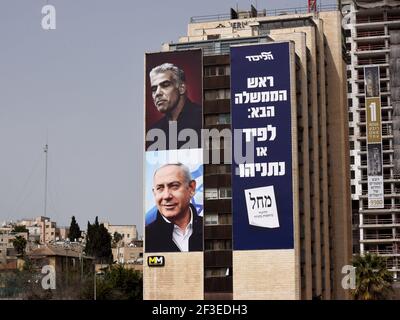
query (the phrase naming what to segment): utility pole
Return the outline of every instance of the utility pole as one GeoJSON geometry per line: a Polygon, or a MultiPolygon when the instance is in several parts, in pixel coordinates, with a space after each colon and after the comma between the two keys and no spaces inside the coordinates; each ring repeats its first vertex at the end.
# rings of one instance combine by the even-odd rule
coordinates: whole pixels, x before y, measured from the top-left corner
{"type": "Polygon", "coordinates": [[[96,270],[94,270],[94,300],[96,300],[96,279],[97,281],[96,276],[96,270]]]}
{"type": "Polygon", "coordinates": [[[47,181],[48,161],[48,145],[47,142],[44,148],[45,158],[45,182],[44,199],[44,217],[46,217],[47,213],[47,181]]]}

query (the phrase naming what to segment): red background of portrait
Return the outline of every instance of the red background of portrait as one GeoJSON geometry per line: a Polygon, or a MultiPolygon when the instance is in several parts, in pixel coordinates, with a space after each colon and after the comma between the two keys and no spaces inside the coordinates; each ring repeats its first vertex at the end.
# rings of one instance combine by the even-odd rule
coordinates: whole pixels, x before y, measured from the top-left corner
{"type": "Polygon", "coordinates": [[[193,102],[202,106],[202,72],[203,74],[202,65],[202,54],[201,50],[197,49],[195,50],[173,52],[163,52],[146,54],[145,81],[145,101],[146,107],[145,111],[146,125],[146,132],[155,123],[164,116],[164,115],[159,112],[154,105],[151,93],[151,87],[149,75],[150,71],[156,66],[166,63],[172,63],[185,72],[187,91],[188,98],[193,102]]]}

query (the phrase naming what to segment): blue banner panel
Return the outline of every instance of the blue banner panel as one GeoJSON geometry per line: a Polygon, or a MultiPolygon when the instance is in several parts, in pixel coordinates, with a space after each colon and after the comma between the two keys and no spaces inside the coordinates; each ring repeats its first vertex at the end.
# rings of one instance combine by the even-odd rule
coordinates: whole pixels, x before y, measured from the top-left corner
{"type": "Polygon", "coordinates": [[[233,250],[288,249],[294,248],[293,217],[292,150],[290,72],[290,50],[288,42],[231,47],[231,94],[233,141],[232,172],[233,250]]]}

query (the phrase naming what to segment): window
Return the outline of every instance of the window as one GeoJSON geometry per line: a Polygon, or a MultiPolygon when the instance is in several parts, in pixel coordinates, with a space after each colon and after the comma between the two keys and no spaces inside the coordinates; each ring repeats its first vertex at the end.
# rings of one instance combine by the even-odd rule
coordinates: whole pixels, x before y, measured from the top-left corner
{"type": "Polygon", "coordinates": [[[230,187],[222,187],[220,188],[206,188],[204,193],[205,195],[205,199],[207,200],[226,199],[231,199],[232,197],[232,192],[230,187]]]}
{"type": "Polygon", "coordinates": [[[348,107],[350,108],[354,105],[352,103],[352,99],[348,99],[348,107]]]}
{"type": "Polygon", "coordinates": [[[354,141],[350,141],[350,150],[354,150],[354,141]]]}
{"type": "Polygon", "coordinates": [[[228,199],[232,198],[232,192],[230,187],[225,187],[227,188],[220,188],[219,191],[219,198],[222,199],[228,199]]]}
{"type": "Polygon", "coordinates": [[[219,114],[205,115],[205,125],[219,125],[230,124],[231,122],[231,118],[229,113],[222,113],[224,114],[219,114]]]}
{"type": "Polygon", "coordinates": [[[218,199],[218,189],[216,188],[206,188],[204,194],[206,200],[211,200],[218,199]]]}
{"type": "Polygon", "coordinates": [[[233,247],[232,246],[231,240],[205,240],[205,250],[229,250],[233,247]]]}
{"type": "Polygon", "coordinates": [[[352,185],[351,188],[351,193],[354,194],[356,193],[356,189],[354,185],[352,185]]]}
{"type": "Polygon", "coordinates": [[[209,101],[211,100],[230,99],[230,90],[228,89],[216,89],[214,90],[206,90],[205,93],[205,100],[209,101]]]}
{"type": "Polygon", "coordinates": [[[218,214],[213,213],[211,214],[206,214],[204,218],[205,218],[205,224],[208,225],[217,225],[218,223],[218,214]]]}
{"type": "Polygon", "coordinates": [[[204,75],[205,77],[218,76],[230,75],[230,66],[208,66],[204,68],[204,75]]]}
{"type": "Polygon", "coordinates": [[[352,164],[353,165],[355,161],[355,157],[354,156],[350,156],[350,164],[352,164]]]}
{"type": "Polygon", "coordinates": [[[353,113],[350,112],[349,115],[349,121],[353,121],[353,113]]]}
{"type": "Polygon", "coordinates": [[[231,166],[229,165],[206,165],[205,168],[205,176],[209,175],[222,174],[230,174],[231,172],[231,166]]]}
{"type": "Polygon", "coordinates": [[[228,213],[220,213],[218,216],[218,223],[221,225],[232,225],[232,214],[228,213]]]}
{"type": "Polygon", "coordinates": [[[206,268],[205,271],[205,276],[206,278],[215,277],[223,277],[231,275],[231,271],[229,267],[220,267],[216,268],[206,268]]]}
{"type": "Polygon", "coordinates": [[[229,213],[208,213],[210,214],[206,214],[204,218],[205,220],[205,224],[208,225],[231,225],[232,223],[232,215],[229,213]]]}
{"type": "Polygon", "coordinates": [[[354,135],[354,127],[350,127],[349,130],[349,135],[352,135],[350,136],[354,135]]]}
{"type": "Polygon", "coordinates": [[[218,124],[230,124],[231,122],[231,118],[229,113],[225,114],[219,114],[218,117],[218,124]]]}
{"type": "Polygon", "coordinates": [[[355,171],[352,170],[351,173],[351,179],[355,179],[355,171]]]}
{"type": "Polygon", "coordinates": [[[207,150],[216,150],[223,149],[227,148],[227,149],[231,148],[231,138],[232,137],[223,135],[220,137],[210,137],[205,139],[204,142],[204,148],[207,150]]]}

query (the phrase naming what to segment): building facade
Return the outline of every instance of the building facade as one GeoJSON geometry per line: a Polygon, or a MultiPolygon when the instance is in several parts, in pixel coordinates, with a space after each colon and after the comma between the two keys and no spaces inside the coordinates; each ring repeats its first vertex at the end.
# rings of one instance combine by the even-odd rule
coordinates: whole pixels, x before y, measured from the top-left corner
{"type": "Polygon", "coordinates": [[[341,8],[343,15],[343,25],[345,29],[348,58],[347,73],[348,85],[349,137],[350,141],[351,177],[351,188],[353,208],[353,250],[354,254],[375,253],[386,257],[388,269],[393,272],[395,280],[399,280],[400,262],[399,258],[400,220],[399,214],[400,202],[399,192],[400,183],[398,153],[400,146],[398,118],[399,110],[399,87],[400,71],[399,66],[400,50],[400,1],[383,1],[347,0],[341,2],[341,8]],[[366,79],[364,75],[364,68],[375,68],[379,71],[379,96],[381,108],[380,116],[382,157],[381,163],[383,180],[383,189],[381,193],[382,205],[374,207],[369,204],[372,194],[369,190],[368,178],[371,167],[368,162],[368,128],[367,113],[368,105],[366,95],[366,79]]]}
{"type": "MultiPolygon", "coordinates": [[[[189,261],[179,253],[162,254],[168,262],[161,268],[152,268],[144,264],[144,299],[184,299],[189,296],[193,299],[347,299],[349,293],[341,287],[342,267],[351,263],[351,218],[348,129],[348,116],[346,100],[346,81],[341,13],[336,9],[317,13],[303,13],[283,11],[272,16],[267,11],[259,12],[253,8],[248,12],[230,10],[232,15],[193,18],[188,26],[188,34],[175,43],[163,45],[163,51],[180,51],[198,48],[203,49],[203,123],[205,129],[232,129],[231,116],[231,83],[230,46],[272,43],[287,43],[292,50],[290,56],[292,72],[291,85],[293,89],[292,106],[292,147],[294,186],[293,190],[294,208],[293,220],[294,254],[289,256],[285,250],[234,250],[233,240],[232,193],[232,165],[224,161],[226,147],[219,147],[221,164],[204,164],[204,254],[189,261]],[[203,264],[203,271],[191,274],[182,274],[182,265],[203,264]],[[182,289],[182,281],[189,282],[188,292],[182,289]]],[[[214,151],[212,144],[207,152],[214,151]]]]}
{"type": "Polygon", "coordinates": [[[122,237],[122,242],[123,240],[124,245],[128,245],[128,244],[133,242],[138,239],[137,238],[137,230],[136,225],[112,225],[108,222],[103,222],[104,226],[108,231],[113,238],[115,232],[119,233],[122,237]]]}

